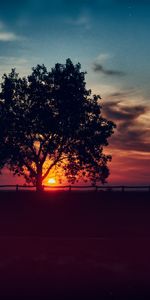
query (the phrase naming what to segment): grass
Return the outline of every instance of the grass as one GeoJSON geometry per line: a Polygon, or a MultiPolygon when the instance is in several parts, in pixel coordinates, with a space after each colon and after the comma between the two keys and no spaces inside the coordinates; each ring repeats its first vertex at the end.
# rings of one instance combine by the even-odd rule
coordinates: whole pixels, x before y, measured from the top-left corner
{"type": "Polygon", "coordinates": [[[50,193],[22,192],[12,192],[0,192],[0,296],[14,299],[43,299],[51,297],[58,299],[79,299],[79,297],[93,299],[127,299],[132,298],[145,299],[147,293],[150,297],[150,217],[150,208],[149,193],[135,192],[55,192],[50,193]]]}

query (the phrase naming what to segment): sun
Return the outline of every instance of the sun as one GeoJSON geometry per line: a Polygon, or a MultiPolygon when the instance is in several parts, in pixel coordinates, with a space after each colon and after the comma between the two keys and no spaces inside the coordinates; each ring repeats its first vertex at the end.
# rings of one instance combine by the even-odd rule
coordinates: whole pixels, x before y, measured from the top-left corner
{"type": "Polygon", "coordinates": [[[48,184],[52,185],[56,184],[56,179],[54,178],[49,178],[47,182],[48,182],[48,184]]]}

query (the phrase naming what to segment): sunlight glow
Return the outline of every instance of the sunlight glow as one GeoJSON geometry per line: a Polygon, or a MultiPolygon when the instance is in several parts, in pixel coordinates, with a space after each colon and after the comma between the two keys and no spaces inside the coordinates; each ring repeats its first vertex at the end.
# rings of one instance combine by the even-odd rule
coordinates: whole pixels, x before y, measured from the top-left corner
{"type": "Polygon", "coordinates": [[[50,184],[51,185],[56,184],[56,179],[54,178],[49,178],[48,180],[48,184],[50,184]]]}

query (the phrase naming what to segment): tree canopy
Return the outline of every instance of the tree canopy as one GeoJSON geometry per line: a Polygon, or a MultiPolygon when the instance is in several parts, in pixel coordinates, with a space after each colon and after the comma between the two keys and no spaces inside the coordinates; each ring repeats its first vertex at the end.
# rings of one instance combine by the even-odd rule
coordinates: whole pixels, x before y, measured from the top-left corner
{"type": "Polygon", "coordinates": [[[54,167],[61,168],[69,182],[74,183],[79,176],[90,181],[94,184],[98,181],[104,183],[109,174],[107,163],[112,157],[103,153],[103,147],[108,145],[108,138],[112,135],[115,125],[113,122],[102,117],[101,112],[100,95],[92,95],[91,90],[86,89],[85,74],[87,73],[81,71],[81,66],[78,62],[75,66],[70,59],[67,59],[65,64],[56,64],[49,72],[44,65],[37,65],[29,76],[20,78],[14,68],[9,75],[4,74],[2,80],[0,98],[0,141],[1,145],[0,164],[1,169],[5,164],[14,174],[23,175],[27,182],[31,182],[36,186],[38,190],[42,190],[42,183],[54,167]]]}

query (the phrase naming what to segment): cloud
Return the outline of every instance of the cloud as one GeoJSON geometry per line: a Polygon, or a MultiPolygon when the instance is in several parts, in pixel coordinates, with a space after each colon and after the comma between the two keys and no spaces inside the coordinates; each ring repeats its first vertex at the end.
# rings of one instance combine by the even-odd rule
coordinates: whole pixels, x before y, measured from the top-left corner
{"type": "Polygon", "coordinates": [[[11,32],[0,32],[0,41],[5,42],[11,41],[15,41],[20,39],[20,37],[18,37],[15,33],[11,32]]]}
{"type": "Polygon", "coordinates": [[[105,74],[103,75],[114,76],[124,76],[127,74],[124,72],[119,70],[111,69],[107,69],[102,65],[105,63],[114,56],[107,53],[100,53],[95,60],[95,62],[93,64],[93,69],[95,72],[99,72],[105,74]]]}
{"type": "Polygon", "coordinates": [[[110,172],[109,183],[112,184],[121,185],[119,184],[125,185],[123,184],[132,185],[136,185],[140,184],[149,185],[149,154],[147,153],[132,151],[128,151],[124,150],[120,151],[121,150],[110,149],[112,156],[112,161],[109,167],[110,167],[110,172]]]}
{"type": "Polygon", "coordinates": [[[131,94],[131,91],[117,91],[119,92],[115,92],[108,95],[110,98],[118,98],[116,99],[121,98],[122,98],[126,97],[131,94]]]}
{"type": "Polygon", "coordinates": [[[101,63],[97,62],[95,62],[93,66],[93,70],[96,72],[99,72],[105,74],[103,75],[114,76],[125,76],[126,74],[125,72],[112,69],[105,69],[101,63]]]}
{"type": "Polygon", "coordinates": [[[149,139],[150,131],[150,118],[146,118],[146,121],[144,122],[143,116],[150,116],[150,107],[146,104],[128,106],[123,104],[119,100],[118,102],[111,101],[104,103],[103,107],[104,115],[109,119],[115,122],[117,126],[116,132],[110,140],[111,147],[116,149],[132,151],[146,152],[150,152],[150,143],[149,139]]]}
{"type": "Polygon", "coordinates": [[[4,23],[0,21],[0,42],[7,42],[16,41],[21,39],[22,38],[14,33],[15,32],[8,31],[5,29],[5,25],[4,23]]]}
{"type": "Polygon", "coordinates": [[[128,122],[132,121],[136,119],[141,115],[145,113],[147,109],[147,107],[143,105],[134,106],[130,107],[123,105],[122,106],[120,101],[116,102],[111,102],[111,101],[104,104],[104,110],[106,115],[110,118],[115,118],[115,120],[123,121],[128,120],[128,122]]]}
{"type": "Polygon", "coordinates": [[[23,65],[28,63],[28,60],[24,58],[20,57],[19,59],[19,57],[11,56],[12,57],[4,56],[0,56],[0,64],[9,65],[9,66],[12,65],[17,66],[15,65],[19,66],[17,65],[23,65]]]}
{"type": "Polygon", "coordinates": [[[109,53],[101,53],[97,56],[96,61],[99,63],[103,63],[108,60],[112,57],[109,53]]]}

